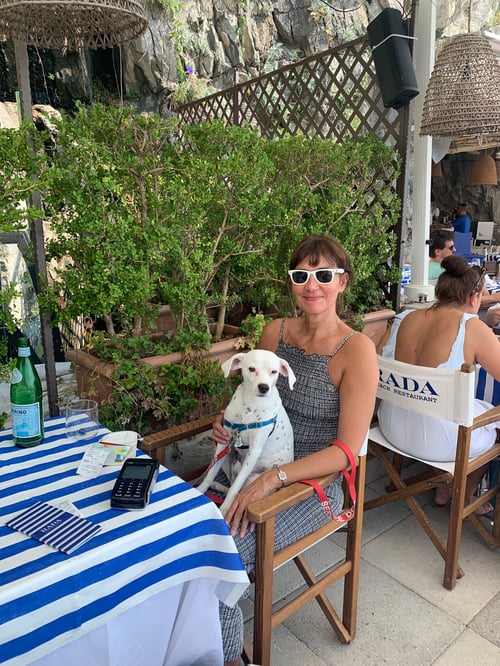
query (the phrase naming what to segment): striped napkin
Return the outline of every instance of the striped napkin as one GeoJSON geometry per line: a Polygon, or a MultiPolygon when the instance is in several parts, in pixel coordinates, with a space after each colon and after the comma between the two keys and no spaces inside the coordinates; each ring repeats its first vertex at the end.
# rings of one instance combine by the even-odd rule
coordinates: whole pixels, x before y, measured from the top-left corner
{"type": "Polygon", "coordinates": [[[22,533],[65,553],[70,554],[102,530],[101,526],[90,521],[43,502],[39,502],[18,514],[7,522],[6,526],[22,533]]]}

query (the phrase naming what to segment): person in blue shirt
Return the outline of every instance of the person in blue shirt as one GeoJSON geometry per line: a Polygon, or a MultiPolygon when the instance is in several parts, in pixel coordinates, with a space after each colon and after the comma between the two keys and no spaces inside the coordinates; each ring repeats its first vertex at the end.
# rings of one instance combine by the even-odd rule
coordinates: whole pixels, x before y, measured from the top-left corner
{"type": "Polygon", "coordinates": [[[452,223],[455,232],[464,233],[469,233],[471,226],[471,219],[467,213],[466,206],[463,202],[457,205],[456,212],[456,216],[452,223]]]}

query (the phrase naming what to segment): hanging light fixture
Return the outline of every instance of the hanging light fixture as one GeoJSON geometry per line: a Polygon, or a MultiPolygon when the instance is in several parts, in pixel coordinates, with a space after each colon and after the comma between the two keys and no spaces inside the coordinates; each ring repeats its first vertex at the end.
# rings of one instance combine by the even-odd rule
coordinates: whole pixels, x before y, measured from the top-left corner
{"type": "Polygon", "coordinates": [[[440,161],[436,163],[434,160],[431,160],[431,177],[441,177],[443,176],[441,163],[440,161]]]}
{"type": "Polygon", "coordinates": [[[450,39],[437,56],[434,68],[429,81],[425,95],[421,121],[420,136],[447,137],[473,136],[480,146],[483,135],[500,133],[500,65],[487,38],[479,35],[470,34],[471,30],[472,0],[469,0],[468,13],[468,34],[459,35],[450,39]]]}
{"type": "Polygon", "coordinates": [[[0,35],[40,47],[74,50],[85,48],[93,49],[110,47],[127,42],[139,36],[147,28],[147,21],[144,10],[143,3],[137,0],[0,0],[0,35]]]}
{"type": "Polygon", "coordinates": [[[472,163],[467,181],[468,185],[498,185],[498,178],[495,160],[489,155],[484,154],[480,156],[472,163]]]}
{"type": "Polygon", "coordinates": [[[420,132],[420,136],[455,137],[465,135],[493,134],[500,132],[500,66],[487,39],[479,35],[465,34],[452,38],[443,48],[438,56],[425,93],[420,132]]]}

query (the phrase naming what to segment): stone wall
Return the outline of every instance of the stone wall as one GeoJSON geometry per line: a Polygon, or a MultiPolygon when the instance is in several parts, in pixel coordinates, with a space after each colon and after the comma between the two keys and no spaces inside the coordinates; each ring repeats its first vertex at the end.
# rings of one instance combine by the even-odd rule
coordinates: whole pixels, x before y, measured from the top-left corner
{"type": "MultiPolygon", "coordinates": [[[[400,8],[406,4],[396,0],[375,0],[360,3],[355,0],[333,0],[327,4],[319,0],[185,0],[174,15],[165,8],[172,4],[164,0],[144,0],[149,23],[144,35],[120,48],[88,52],[68,52],[30,48],[33,101],[61,108],[71,108],[75,100],[89,101],[96,98],[105,101],[122,97],[144,111],[157,111],[165,115],[177,103],[201,97],[210,92],[231,86],[236,70],[241,80],[253,77],[310,54],[319,52],[366,33],[366,25],[386,6],[400,8]],[[341,11],[354,7],[354,11],[341,11]]],[[[439,1],[437,5],[437,40],[467,31],[469,0],[439,1]]],[[[13,101],[16,88],[15,62],[12,43],[0,44],[0,101],[13,101]]],[[[500,5],[500,0],[474,0],[471,31],[477,31],[485,25],[493,25],[500,5]]]]}

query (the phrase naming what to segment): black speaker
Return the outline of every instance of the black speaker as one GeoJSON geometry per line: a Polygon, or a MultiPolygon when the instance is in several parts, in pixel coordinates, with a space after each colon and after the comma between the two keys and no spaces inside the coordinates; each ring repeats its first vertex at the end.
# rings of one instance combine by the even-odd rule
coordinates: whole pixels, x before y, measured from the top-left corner
{"type": "Polygon", "coordinates": [[[367,30],[384,106],[397,109],[405,105],[419,93],[409,45],[408,35],[404,25],[401,13],[397,9],[386,8],[368,25],[367,30]]]}

